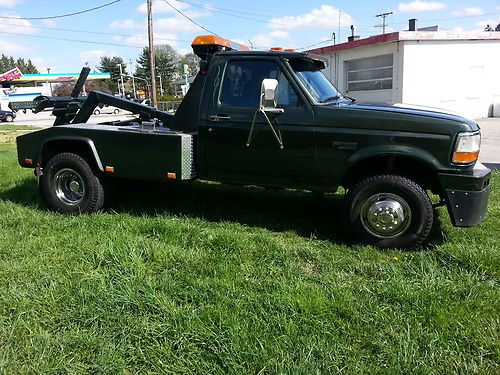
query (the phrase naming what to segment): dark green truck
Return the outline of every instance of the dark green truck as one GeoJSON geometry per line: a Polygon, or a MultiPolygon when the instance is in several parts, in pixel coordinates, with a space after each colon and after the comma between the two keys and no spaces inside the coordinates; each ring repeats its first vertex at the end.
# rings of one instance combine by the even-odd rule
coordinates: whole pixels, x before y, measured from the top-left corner
{"type": "Polygon", "coordinates": [[[423,243],[432,228],[434,205],[446,204],[453,226],[466,227],[478,225],[486,217],[491,171],[477,161],[480,145],[480,129],[476,123],[460,116],[431,109],[379,103],[358,103],[337,91],[320,71],[326,66],[321,58],[307,53],[279,51],[238,51],[228,42],[215,37],[198,37],[193,43],[193,50],[201,57],[200,72],[174,115],[99,93],[92,93],[83,105],[59,104],[55,127],[17,137],[18,157],[21,166],[35,169],[43,196],[52,208],[66,214],[89,213],[101,209],[106,191],[104,181],[110,177],[173,182],[198,179],[245,185],[301,189],[319,192],[334,192],[341,186],[347,191],[343,213],[332,211],[332,216],[345,215],[345,222],[358,239],[382,247],[413,248],[423,243]],[[85,124],[95,106],[105,104],[113,105],[139,113],[139,118],[117,123],[85,124]],[[433,205],[427,192],[431,192],[441,197],[441,202],[433,205]]]}

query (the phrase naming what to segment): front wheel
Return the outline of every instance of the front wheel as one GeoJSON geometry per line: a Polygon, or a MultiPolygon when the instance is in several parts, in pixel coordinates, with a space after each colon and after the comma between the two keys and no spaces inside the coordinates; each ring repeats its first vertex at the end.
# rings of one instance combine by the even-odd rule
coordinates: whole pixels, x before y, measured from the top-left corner
{"type": "Polygon", "coordinates": [[[381,248],[418,248],[427,237],[431,229],[433,221],[433,210],[431,202],[428,196],[421,186],[408,178],[392,175],[379,175],[364,178],[357,183],[348,193],[346,197],[344,214],[355,235],[365,242],[381,248]]]}
{"type": "Polygon", "coordinates": [[[60,153],[51,158],[45,167],[40,183],[42,193],[50,206],[55,210],[62,213],[71,215],[83,213],[91,213],[101,209],[104,202],[104,190],[99,178],[94,172],[85,159],[76,154],[68,153],[60,153]]]}
{"type": "Polygon", "coordinates": [[[13,122],[14,118],[12,115],[6,115],[5,117],[5,121],[8,122],[13,122]]]}

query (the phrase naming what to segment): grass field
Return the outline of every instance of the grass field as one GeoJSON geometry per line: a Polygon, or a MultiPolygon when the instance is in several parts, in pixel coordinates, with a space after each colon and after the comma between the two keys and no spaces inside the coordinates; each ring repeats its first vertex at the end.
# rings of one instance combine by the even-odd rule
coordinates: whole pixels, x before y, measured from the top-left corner
{"type": "Polygon", "coordinates": [[[199,374],[370,374],[500,374],[500,241],[497,236],[500,225],[500,175],[495,175],[488,220],[476,229],[462,230],[451,227],[445,208],[437,210],[438,218],[426,249],[416,252],[382,251],[349,243],[341,228],[339,213],[341,196],[331,195],[323,199],[299,192],[269,192],[255,188],[241,189],[206,183],[172,186],[146,186],[135,184],[117,193],[112,211],[88,216],[68,217],[48,212],[38,195],[33,171],[17,167],[14,144],[0,141],[0,374],[57,374],[68,373],[123,374],[162,373],[199,374]]]}

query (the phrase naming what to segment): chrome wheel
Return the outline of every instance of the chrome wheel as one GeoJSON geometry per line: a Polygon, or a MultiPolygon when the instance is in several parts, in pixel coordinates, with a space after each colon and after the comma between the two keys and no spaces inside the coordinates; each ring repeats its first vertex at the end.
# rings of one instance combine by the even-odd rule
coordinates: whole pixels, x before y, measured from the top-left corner
{"type": "Polygon", "coordinates": [[[407,202],[402,198],[394,194],[388,193],[380,193],[372,196],[366,200],[361,209],[360,217],[363,228],[373,235],[379,238],[389,238],[394,237],[406,231],[411,223],[411,210],[407,202]]]}
{"type": "Polygon", "coordinates": [[[81,176],[74,170],[69,168],[65,168],[60,170],[56,173],[54,177],[55,187],[55,192],[58,199],[64,203],[70,205],[76,205],[80,203],[83,199],[85,194],[85,185],[81,176]]]}

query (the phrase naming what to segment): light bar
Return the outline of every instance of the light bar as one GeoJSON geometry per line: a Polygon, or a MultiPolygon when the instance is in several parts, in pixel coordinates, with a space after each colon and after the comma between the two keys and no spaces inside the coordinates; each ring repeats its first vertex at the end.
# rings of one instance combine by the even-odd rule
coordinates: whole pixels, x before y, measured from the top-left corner
{"type": "Polygon", "coordinates": [[[213,54],[217,52],[226,51],[247,51],[251,49],[248,46],[242,45],[220,37],[213,35],[202,35],[195,38],[191,45],[195,54],[202,59],[205,59],[207,54],[213,54]]]}

